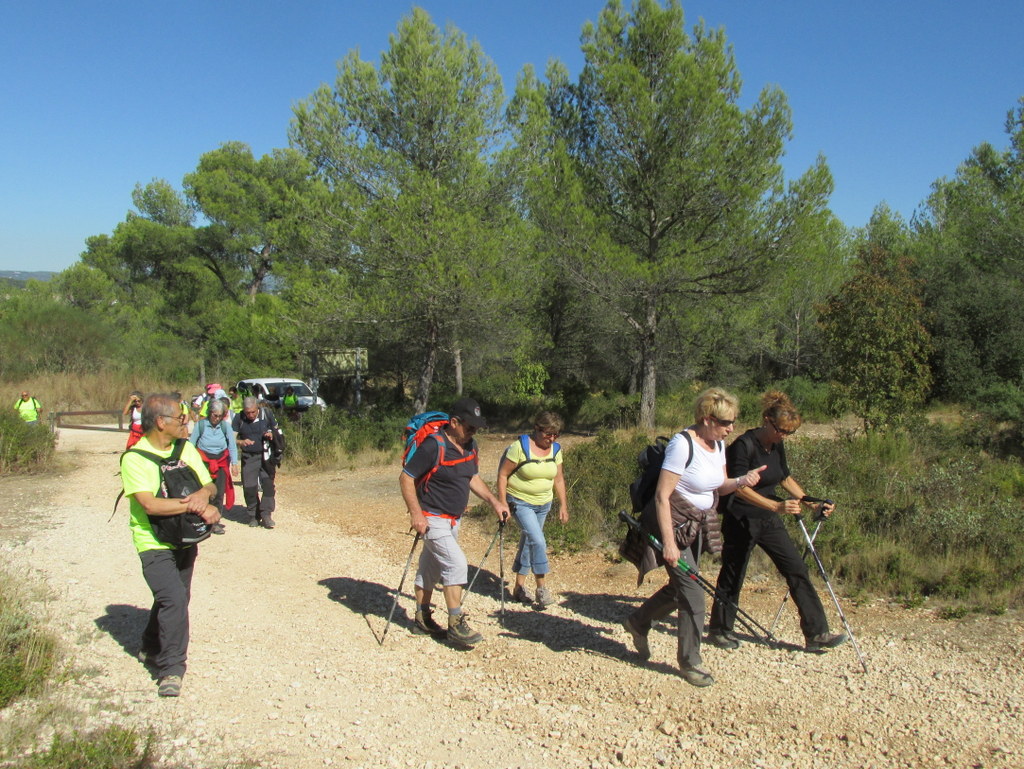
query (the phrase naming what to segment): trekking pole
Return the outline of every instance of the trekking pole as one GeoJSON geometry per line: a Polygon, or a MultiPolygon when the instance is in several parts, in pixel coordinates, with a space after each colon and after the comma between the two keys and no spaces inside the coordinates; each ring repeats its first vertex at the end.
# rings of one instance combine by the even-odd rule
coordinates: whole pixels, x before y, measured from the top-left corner
{"type": "Polygon", "coordinates": [[[504,531],[506,521],[503,519],[499,521],[499,566],[500,588],[500,617],[502,622],[504,618],[505,608],[505,584],[504,561],[503,553],[504,531]]]}
{"type": "Polygon", "coordinates": [[[383,633],[378,645],[382,646],[391,623],[394,612],[397,606],[398,600],[402,590],[416,548],[422,535],[417,531],[404,568],[400,582],[396,591],[394,599],[383,633]]]}
{"type": "MultiPolygon", "coordinates": [[[[809,541],[814,542],[821,527],[827,517],[824,513],[824,505],[834,505],[833,500],[815,498],[807,496],[803,496],[800,501],[804,502],[819,503],[819,507],[816,509],[813,520],[817,523],[809,541]]],[[[773,621],[769,629],[773,631],[780,619],[791,592],[787,586],[787,590],[784,596],[773,621]]],[[[805,560],[808,553],[806,546],[800,560],[805,560]]]]}
{"type": "Polygon", "coordinates": [[[498,541],[502,532],[502,528],[501,525],[490,542],[478,566],[463,595],[463,603],[464,603],[482,569],[484,564],[496,541],[498,541]]]}
{"type": "MultiPolygon", "coordinates": [[[[717,587],[713,585],[681,558],[674,565],[683,575],[698,583],[705,592],[714,599],[724,602],[737,611],[737,618],[751,634],[758,637],[758,630],[763,637],[758,639],[772,646],[777,646],[778,642],[771,632],[762,626],[752,617],[735,603],[719,593],[717,587]]],[[[619,518],[637,531],[659,552],[663,551],[662,543],[653,535],[645,531],[637,520],[624,510],[619,512],[619,518]]]]}
{"type": "Polygon", "coordinates": [[[796,516],[797,522],[803,534],[809,550],[832,598],[844,627],[853,645],[865,673],[868,673],[868,667],[851,628],[843,611],[819,556],[809,535],[801,516],[796,516]]]}

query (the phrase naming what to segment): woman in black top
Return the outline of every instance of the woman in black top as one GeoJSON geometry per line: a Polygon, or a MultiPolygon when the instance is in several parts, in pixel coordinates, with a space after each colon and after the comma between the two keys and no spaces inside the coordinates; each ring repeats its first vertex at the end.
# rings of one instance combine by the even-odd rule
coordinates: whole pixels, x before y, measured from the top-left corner
{"type": "MultiPolygon", "coordinates": [[[[711,612],[708,641],[719,648],[736,649],[740,643],[732,631],[746,570],[753,547],[759,545],[786,580],[799,613],[807,651],[820,651],[838,646],[846,641],[846,634],[831,634],[821,601],[809,579],[807,566],[785,528],[780,514],[798,515],[802,512],[800,499],[806,494],[789,472],[783,440],[797,430],[802,419],[786,394],[771,390],[762,397],[762,425],[744,433],[727,448],[727,476],[744,475],[750,469],[766,465],[756,486],[741,489],[723,500],[722,531],[724,542],[717,592],[721,600],[716,599],[711,612]],[[782,500],[777,496],[776,487],[781,485],[791,498],[782,500]]],[[[827,504],[822,512],[829,516],[835,507],[827,504]]]]}

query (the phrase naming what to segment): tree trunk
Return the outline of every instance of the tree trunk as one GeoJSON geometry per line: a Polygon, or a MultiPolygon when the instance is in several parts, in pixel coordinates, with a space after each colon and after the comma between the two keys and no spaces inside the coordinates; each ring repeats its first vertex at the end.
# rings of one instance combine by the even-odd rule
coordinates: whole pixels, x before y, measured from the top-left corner
{"type": "Polygon", "coordinates": [[[640,360],[641,394],[639,420],[639,427],[652,430],[655,426],[656,380],[656,369],[657,365],[656,356],[656,336],[658,320],[655,301],[652,297],[647,303],[646,314],[643,327],[640,334],[640,360]]]}
{"type": "Polygon", "coordinates": [[[439,332],[436,324],[431,321],[428,325],[427,348],[414,402],[414,413],[420,413],[426,411],[436,364],[439,332]]]}
{"type": "Polygon", "coordinates": [[[455,394],[457,398],[461,398],[463,394],[463,371],[460,347],[456,347],[453,351],[454,363],[455,389],[455,394]]]}

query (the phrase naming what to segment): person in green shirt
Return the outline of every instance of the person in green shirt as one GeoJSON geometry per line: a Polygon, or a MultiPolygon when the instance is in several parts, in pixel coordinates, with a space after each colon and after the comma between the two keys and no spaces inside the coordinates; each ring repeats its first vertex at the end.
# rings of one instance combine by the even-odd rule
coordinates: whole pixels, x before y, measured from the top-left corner
{"type": "Polygon", "coordinates": [[[217,491],[207,468],[198,451],[187,439],[187,414],[182,413],[179,398],[172,394],[153,394],[146,397],[142,407],[142,427],[144,435],[132,450],[126,451],[121,457],[121,475],[124,493],[130,500],[129,528],[142,565],[143,575],[154,596],[154,601],[142,639],[138,658],[158,672],[158,695],[165,697],[179,696],[185,670],[189,635],[189,604],[193,571],[198,551],[198,545],[175,547],[160,540],[155,536],[150,517],[170,516],[190,512],[197,514],[208,524],[213,525],[221,519],[218,509],[211,501],[217,491]],[[202,487],[182,499],[164,496],[164,483],[159,465],[137,451],[144,451],[164,459],[170,458],[178,441],[184,441],[179,459],[193,470],[202,487]]]}
{"type": "Polygon", "coordinates": [[[296,395],[293,387],[288,386],[282,398],[282,407],[287,418],[292,422],[298,421],[299,417],[299,405],[298,396],[296,395]]]}
{"type": "Polygon", "coordinates": [[[15,402],[14,407],[18,412],[20,417],[28,424],[38,424],[42,408],[38,400],[27,391],[22,391],[19,399],[15,402]]]}

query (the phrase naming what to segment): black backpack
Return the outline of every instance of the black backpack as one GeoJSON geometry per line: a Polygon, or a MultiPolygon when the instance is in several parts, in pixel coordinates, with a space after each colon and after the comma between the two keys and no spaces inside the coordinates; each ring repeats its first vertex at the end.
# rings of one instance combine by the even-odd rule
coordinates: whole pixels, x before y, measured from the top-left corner
{"type": "MultiPolygon", "coordinates": [[[[158,465],[161,477],[160,489],[155,496],[162,498],[183,498],[201,489],[203,485],[194,470],[180,459],[187,439],[180,438],[175,441],[171,456],[164,458],[144,450],[132,448],[123,453],[137,453],[158,465]]],[[[211,528],[198,514],[186,512],[181,514],[166,516],[147,516],[152,527],[155,538],[162,542],[178,547],[184,547],[196,544],[208,538],[211,534],[211,528]]],[[[115,511],[118,502],[123,494],[123,490],[115,503],[115,511]]]]}

